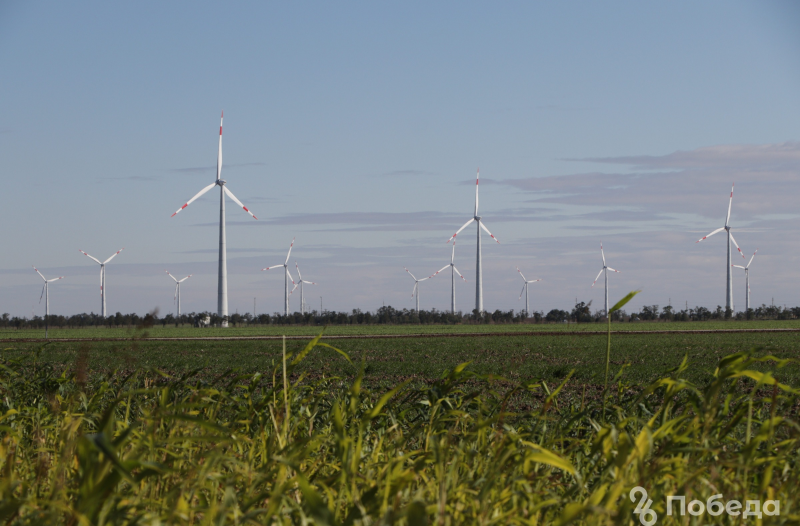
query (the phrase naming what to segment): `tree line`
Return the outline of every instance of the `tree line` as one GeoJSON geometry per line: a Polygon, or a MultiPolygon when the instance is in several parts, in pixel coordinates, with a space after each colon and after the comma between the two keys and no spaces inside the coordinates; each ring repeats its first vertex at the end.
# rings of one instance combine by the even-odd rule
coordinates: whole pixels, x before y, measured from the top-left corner
{"type": "MultiPolygon", "coordinates": [[[[591,311],[591,302],[577,302],[571,311],[557,309],[529,312],[510,310],[479,313],[476,309],[470,313],[430,310],[396,309],[390,306],[379,307],[375,312],[354,309],[350,312],[340,311],[313,311],[305,313],[296,312],[287,316],[280,313],[254,315],[250,313],[240,314],[236,313],[227,317],[229,324],[235,327],[274,325],[322,325],[438,324],[449,325],[462,324],[545,323],[597,323],[607,321],[602,310],[591,311]]],[[[192,312],[176,316],[170,313],[161,318],[156,310],[141,316],[135,313],[123,314],[119,312],[106,318],[94,313],[66,316],[52,314],[46,321],[44,316],[22,317],[12,317],[6,312],[0,318],[0,328],[45,328],[45,321],[50,327],[61,328],[102,327],[115,328],[145,325],[203,326],[207,320],[211,326],[218,326],[223,321],[217,314],[209,312],[192,312]]],[[[647,305],[635,312],[617,311],[612,314],[612,322],[662,321],[755,320],[784,320],[800,318],[800,307],[787,308],[763,304],[744,312],[733,312],[720,306],[713,310],[699,306],[678,311],[671,306],[647,305]]]]}

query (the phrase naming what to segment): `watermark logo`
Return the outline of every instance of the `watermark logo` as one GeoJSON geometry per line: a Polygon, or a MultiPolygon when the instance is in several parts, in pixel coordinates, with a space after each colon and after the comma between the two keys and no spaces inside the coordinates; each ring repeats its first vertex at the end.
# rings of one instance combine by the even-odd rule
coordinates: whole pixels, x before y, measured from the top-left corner
{"type": "MultiPolygon", "coordinates": [[[[722,493],[709,497],[705,502],[695,499],[686,504],[686,497],[682,495],[667,497],[667,516],[678,515],[683,516],[687,514],[694,516],[700,516],[706,513],[714,517],[719,516],[725,513],[731,516],[741,516],[745,519],[752,517],[761,519],[763,515],[772,516],[780,516],[780,500],[769,500],[762,502],[758,500],[747,500],[743,509],[742,503],[737,500],[730,500],[724,503],[722,493]]],[[[639,486],[632,488],[629,495],[632,502],[637,502],[637,495],[642,495],[638,499],[638,503],[633,513],[639,516],[639,522],[644,526],[653,526],[658,518],[657,513],[651,509],[652,499],[648,499],[648,492],[643,488],[639,486]]]]}

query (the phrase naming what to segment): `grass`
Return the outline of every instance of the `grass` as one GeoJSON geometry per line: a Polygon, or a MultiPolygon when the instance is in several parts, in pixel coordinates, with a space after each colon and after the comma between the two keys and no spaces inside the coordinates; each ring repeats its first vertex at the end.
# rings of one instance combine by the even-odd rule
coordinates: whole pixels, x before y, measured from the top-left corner
{"type": "MultiPolygon", "coordinates": [[[[716,493],[728,500],[772,499],[781,501],[781,516],[764,516],[763,525],[799,522],[797,491],[800,454],[799,394],[787,379],[788,361],[747,352],[718,356],[708,348],[699,362],[679,362],[673,370],[646,381],[662,358],[648,355],[669,353],[668,361],[685,350],[664,345],[664,337],[634,335],[615,338],[611,363],[637,356],[651,361],[647,373],[633,384],[614,382],[606,412],[600,397],[563,390],[535,376],[505,381],[478,372],[504,366],[497,354],[478,363],[449,366],[431,359],[413,361],[414,368],[429,363],[429,385],[397,384],[371,390],[357,372],[349,379],[302,377],[325,363],[339,370],[353,370],[361,357],[396,356],[398,351],[347,348],[353,340],[335,342],[349,351],[349,359],[329,347],[274,348],[265,342],[226,342],[229,360],[250,368],[259,348],[271,365],[257,373],[208,375],[181,367],[182,376],[163,374],[134,361],[124,374],[95,369],[98,350],[78,349],[69,368],[41,353],[36,363],[21,351],[3,353],[0,377],[0,520],[10,524],[216,524],[445,525],[632,524],[636,519],[628,493],[636,486],[646,487],[661,524],[683,524],[693,517],[666,516],[666,496],[677,494],[704,501],[716,493]],[[628,340],[647,343],[650,349],[618,348],[628,340]]],[[[596,337],[553,337],[549,358],[568,368],[585,353],[569,345],[596,337]]],[[[592,360],[602,382],[606,339],[599,335],[592,360]]],[[[707,346],[744,346],[749,341],[708,339],[707,346]]],[[[474,348],[444,353],[450,361],[460,352],[486,356],[485,350],[474,348]]],[[[511,340],[506,353],[531,353],[511,340]]],[[[434,338],[414,353],[436,352],[434,338]]],[[[156,358],[145,341],[135,352],[156,358]]],[[[463,344],[500,339],[448,339],[463,344]]],[[[741,518],[721,516],[718,523],[737,523],[741,518]]],[[[573,381],[569,371],[563,375],[564,384],[573,381]]],[[[392,366],[392,378],[403,372],[392,366]]]]}
{"type": "MultiPolygon", "coordinates": [[[[541,332],[604,332],[606,328],[604,323],[559,324],[555,323],[527,324],[398,325],[363,325],[331,326],[326,329],[326,336],[372,335],[440,334],[541,332]]],[[[317,326],[279,326],[275,325],[250,327],[208,328],[200,329],[187,326],[177,327],[156,325],[147,330],[148,336],[164,338],[211,337],[296,336],[315,336],[321,329],[317,326]]],[[[612,331],[634,331],[638,332],[657,331],[743,329],[800,329],[800,320],[755,320],[751,321],[661,322],[612,323],[612,331]]],[[[128,328],[89,327],[69,329],[50,328],[49,337],[53,339],[66,338],[130,338],[137,334],[135,330],[128,328]]],[[[0,329],[0,340],[25,339],[43,339],[44,329],[0,329]]]]}

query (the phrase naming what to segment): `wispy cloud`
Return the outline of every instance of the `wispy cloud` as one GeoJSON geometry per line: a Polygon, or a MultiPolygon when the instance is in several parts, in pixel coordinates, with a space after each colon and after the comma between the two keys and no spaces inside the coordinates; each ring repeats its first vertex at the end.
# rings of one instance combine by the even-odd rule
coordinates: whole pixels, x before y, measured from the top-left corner
{"type": "MultiPolygon", "coordinates": [[[[196,174],[212,172],[216,169],[216,165],[207,165],[209,166],[191,167],[169,169],[171,172],[183,174],[196,174]]],[[[262,162],[254,162],[252,163],[224,164],[223,168],[227,170],[233,168],[233,169],[240,168],[258,166],[263,166],[266,164],[262,162]]]]}
{"type": "Polygon", "coordinates": [[[396,177],[419,176],[427,176],[434,175],[434,173],[429,171],[414,169],[406,169],[402,170],[396,170],[380,174],[381,176],[388,177],[396,177]]]}

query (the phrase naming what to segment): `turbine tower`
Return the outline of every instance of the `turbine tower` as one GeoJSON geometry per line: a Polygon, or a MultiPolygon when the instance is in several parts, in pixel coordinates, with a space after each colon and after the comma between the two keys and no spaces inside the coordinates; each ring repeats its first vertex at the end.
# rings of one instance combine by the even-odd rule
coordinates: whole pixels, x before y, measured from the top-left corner
{"type": "Polygon", "coordinates": [[[734,306],[732,295],[732,279],[731,268],[732,264],[731,259],[731,243],[732,241],[743,258],[745,257],[732,235],[731,228],[729,225],[733,194],[733,183],[730,195],[729,206],[725,222],[725,226],[718,229],[705,236],[696,242],[697,243],[704,240],[713,235],[724,230],[727,232],[728,239],[727,246],[727,263],[726,268],[727,272],[726,289],[726,309],[731,309],[733,312],[734,306]]]}
{"type": "Polygon", "coordinates": [[[286,259],[284,264],[276,265],[268,267],[261,269],[262,271],[276,268],[280,267],[284,267],[285,271],[285,315],[288,316],[289,314],[289,297],[290,293],[288,283],[290,280],[294,285],[295,283],[289,272],[288,267],[288,263],[295,238],[293,238],[288,251],[286,259]]]}
{"type": "Polygon", "coordinates": [[[49,283],[65,278],[63,276],[49,280],[46,279],[38,270],[35,266],[33,266],[34,270],[41,276],[44,281],[44,285],[42,291],[42,295],[40,295],[40,303],[42,299],[43,294],[45,298],[46,307],[45,322],[45,340],[48,336],[49,305],[49,283]]]}
{"type": "Polygon", "coordinates": [[[529,299],[528,288],[529,284],[537,282],[542,281],[541,279],[530,280],[526,280],[520,269],[516,267],[518,271],[524,282],[524,285],[519,297],[520,300],[524,291],[526,299],[526,317],[529,317],[529,299]]]}
{"type": "Polygon", "coordinates": [[[182,282],[190,278],[193,275],[189,275],[179,280],[173,276],[167,271],[164,271],[176,282],[176,288],[175,292],[174,301],[177,300],[177,315],[179,319],[181,315],[180,285],[182,282]]]}
{"type": "MultiPolygon", "coordinates": [[[[305,314],[305,308],[304,295],[303,284],[316,285],[318,283],[307,281],[308,280],[303,280],[296,261],[296,268],[298,275],[298,280],[300,289],[301,307],[301,314],[305,314]]],[[[297,288],[298,284],[295,285],[290,294],[297,288]]]]}
{"type": "Polygon", "coordinates": [[[405,266],[404,268],[415,281],[414,286],[412,289],[412,297],[416,296],[416,310],[417,316],[419,313],[419,289],[418,284],[421,282],[431,278],[433,276],[425,277],[427,278],[417,279],[405,266]]]}
{"type": "Polygon", "coordinates": [[[455,239],[452,247],[451,264],[445,266],[430,277],[436,276],[436,275],[449,267],[451,270],[451,313],[454,314],[456,313],[455,299],[455,275],[458,274],[465,283],[467,281],[463,276],[457,269],[454,265],[454,261],[455,239]]]}
{"type": "Polygon", "coordinates": [[[170,216],[173,217],[194,201],[216,186],[220,186],[220,212],[219,237],[218,282],[218,315],[222,320],[222,327],[228,327],[227,317],[228,313],[227,286],[226,230],[225,213],[225,194],[256,220],[257,219],[251,211],[240,202],[226,186],[226,181],[221,179],[222,153],[222,132],[223,112],[220,122],[219,142],[217,168],[216,181],[204,188],[170,216]]]}
{"type": "Polygon", "coordinates": [[[592,288],[596,282],[599,278],[601,274],[605,273],[605,293],[604,308],[607,317],[609,308],[608,303],[608,276],[607,271],[620,272],[606,265],[602,244],[601,242],[601,254],[603,262],[603,266],[600,272],[597,276],[592,285],[592,288]]]}
{"type": "Polygon", "coordinates": [[[94,261],[100,264],[100,281],[101,303],[101,314],[105,319],[106,315],[106,308],[105,285],[105,265],[111,261],[117,255],[125,248],[123,247],[106,260],[102,262],[85,252],[79,249],[79,251],[94,261]]]}
{"type": "Polygon", "coordinates": [[[753,260],[756,254],[758,249],[757,248],[751,257],[750,261],[748,262],[746,266],[734,265],[732,266],[739,268],[744,269],[746,278],[746,312],[750,310],[750,297],[749,274],[749,267],[753,260]]]}
{"type": "Polygon", "coordinates": [[[480,314],[484,311],[483,306],[482,279],[481,237],[481,229],[485,230],[498,244],[499,240],[493,236],[484,224],[481,217],[478,214],[478,198],[479,176],[479,171],[478,169],[476,180],[476,196],[475,201],[474,216],[457,231],[447,242],[456,238],[457,234],[461,232],[465,228],[474,221],[477,222],[477,243],[476,266],[476,309],[480,314]]]}

